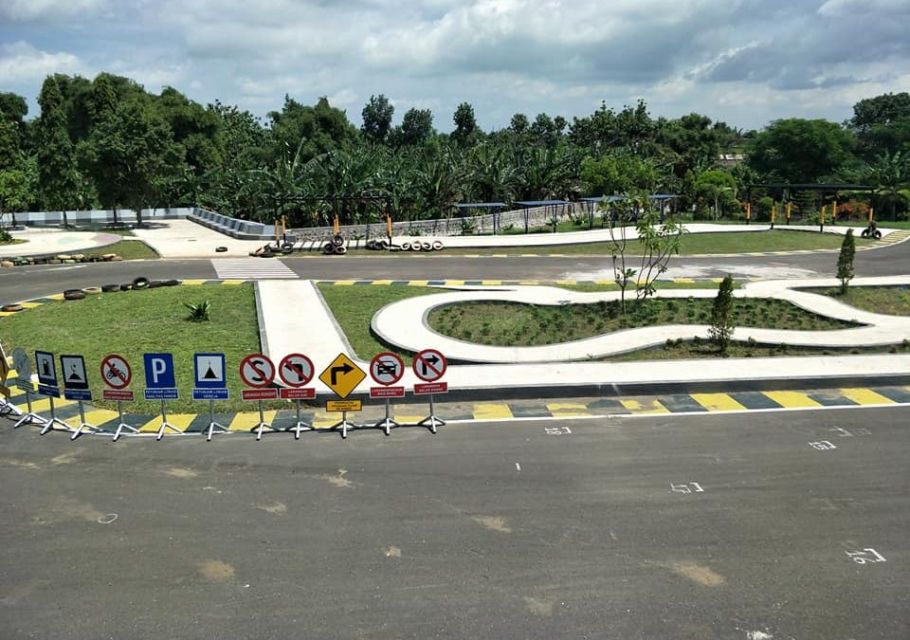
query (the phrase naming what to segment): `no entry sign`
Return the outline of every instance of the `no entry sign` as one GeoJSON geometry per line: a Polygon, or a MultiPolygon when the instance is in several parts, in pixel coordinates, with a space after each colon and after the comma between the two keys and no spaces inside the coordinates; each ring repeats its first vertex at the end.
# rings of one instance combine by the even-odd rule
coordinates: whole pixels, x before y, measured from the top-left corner
{"type": "Polygon", "coordinates": [[[370,364],[370,374],[376,383],[387,386],[392,385],[399,381],[402,377],[404,372],[404,364],[402,359],[396,354],[389,352],[385,352],[377,355],[373,358],[370,364]]]}
{"type": "Polygon", "coordinates": [[[440,379],[445,373],[447,366],[447,362],[445,356],[437,350],[433,349],[428,349],[418,352],[414,358],[412,367],[415,374],[418,378],[427,382],[434,382],[440,379]]]}

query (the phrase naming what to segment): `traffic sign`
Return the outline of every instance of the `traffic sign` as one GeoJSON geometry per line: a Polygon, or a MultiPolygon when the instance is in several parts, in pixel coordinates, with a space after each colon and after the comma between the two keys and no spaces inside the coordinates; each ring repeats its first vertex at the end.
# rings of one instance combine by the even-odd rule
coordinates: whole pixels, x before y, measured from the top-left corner
{"type": "Polygon", "coordinates": [[[33,389],[31,378],[33,372],[32,370],[31,361],[23,348],[19,347],[12,352],[13,365],[17,373],[17,386],[22,390],[31,392],[33,389]]]}
{"type": "Polygon", "coordinates": [[[328,400],[326,406],[327,411],[332,412],[357,412],[362,411],[362,402],[359,400],[328,400]]]}
{"type": "Polygon", "coordinates": [[[194,387],[197,389],[222,389],[227,387],[226,378],[226,356],[222,353],[196,353],[194,357],[194,387]]]}
{"type": "Polygon", "coordinates": [[[316,395],[315,389],[311,387],[307,388],[280,388],[280,395],[281,399],[296,400],[314,399],[316,395]]]}
{"type": "Polygon", "coordinates": [[[194,388],[192,392],[192,396],[194,400],[225,400],[229,399],[229,390],[226,388],[194,388]]]}
{"type": "Polygon", "coordinates": [[[370,375],[378,384],[385,385],[393,385],[401,379],[404,373],[404,363],[400,356],[396,354],[388,352],[377,354],[370,363],[370,375]]]}
{"type": "Polygon", "coordinates": [[[92,401],[92,395],[90,390],[83,356],[79,355],[60,355],[61,370],[63,374],[64,396],[67,400],[82,401],[92,401]]]}
{"type": "Polygon", "coordinates": [[[447,382],[432,382],[434,383],[416,384],[414,386],[414,395],[431,395],[448,392],[447,382]]]}
{"type": "Polygon", "coordinates": [[[370,387],[370,397],[374,399],[393,398],[405,398],[405,388],[402,386],[384,386],[380,387],[370,387]]]}
{"type": "Polygon", "coordinates": [[[102,399],[106,401],[134,401],[134,393],[132,390],[122,389],[106,389],[108,388],[102,390],[102,399]]]}
{"type": "Polygon", "coordinates": [[[102,379],[105,385],[113,389],[120,390],[127,388],[130,385],[132,377],[131,367],[124,357],[116,354],[111,354],[104,357],[101,363],[101,369],[102,379]]]}
{"type": "Polygon", "coordinates": [[[52,352],[36,351],[35,356],[36,366],[38,375],[39,385],[43,385],[47,387],[58,387],[55,361],[52,352]]]}
{"type": "MultiPolygon", "coordinates": [[[[147,353],[143,355],[144,363],[146,390],[162,389],[176,389],[176,380],[173,359],[173,355],[169,353],[147,353]]],[[[149,399],[162,399],[160,398],[146,398],[149,399]]]]}
{"type": "Polygon", "coordinates": [[[278,399],[278,389],[274,388],[255,388],[253,389],[246,389],[242,390],[242,399],[246,401],[249,400],[261,400],[278,399]]]}
{"type": "Polygon", "coordinates": [[[426,349],[417,353],[414,358],[412,366],[414,372],[417,377],[427,382],[434,382],[440,379],[444,374],[447,368],[447,362],[445,356],[437,350],[433,349],[426,349]]]}
{"type": "Polygon", "coordinates": [[[366,378],[366,373],[345,354],[341,352],[319,376],[320,380],[341,398],[345,398],[352,393],[357,386],[366,378]]]}
{"type": "Polygon", "coordinates": [[[266,356],[262,354],[252,354],[245,357],[241,362],[239,370],[242,381],[248,386],[258,388],[268,387],[274,380],[276,372],[273,362],[266,356]]]}
{"type": "Polygon", "coordinates": [[[279,376],[284,383],[291,387],[302,387],[311,381],[315,375],[315,371],[313,363],[307,356],[297,353],[293,353],[284,357],[280,362],[278,370],[279,376]]]}
{"type": "Polygon", "coordinates": [[[6,352],[1,342],[0,345],[0,385],[2,385],[6,382],[9,372],[10,368],[7,359],[6,352]]]}

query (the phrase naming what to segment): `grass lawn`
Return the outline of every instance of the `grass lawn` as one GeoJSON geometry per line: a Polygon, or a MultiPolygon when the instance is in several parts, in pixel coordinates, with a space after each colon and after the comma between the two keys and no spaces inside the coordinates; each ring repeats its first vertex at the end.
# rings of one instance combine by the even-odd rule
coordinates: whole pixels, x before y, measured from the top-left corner
{"type": "Polygon", "coordinates": [[[115,253],[120,256],[125,260],[156,259],[160,257],[153,249],[143,242],[138,240],[123,240],[114,244],[94,249],[78,252],[88,256],[98,256],[106,254],[115,253]]]}
{"type": "Polygon", "coordinates": [[[841,295],[839,288],[827,289],[807,289],[812,292],[831,296],[842,302],[866,311],[885,314],[903,316],[910,316],[910,286],[849,286],[846,293],[841,295]]]}
{"type": "MultiPolygon", "coordinates": [[[[458,339],[486,345],[505,346],[538,346],[584,339],[627,328],[671,324],[709,324],[713,299],[650,299],[640,303],[627,303],[627,313],[623,317],[618,301],[558,306],[544,306],[502,302],[468,302],[436,308],[431,312],[428,320],[431,327],[440,333],[458,339]]],[[[739,326],[801,330],[829,330],[845,328],[853,325],[813,314],[784,301],[774,300],[736,300],[733,307],[734,325],[739,326]]]]}
{"type": "MultiPolygon", "coordinates": [[[[227,358],[228,378],[231,400],[216,403],[217,410],[252,409],[254,404],[239,402],[241,386],[236,371],[243,356],[260,349],[258,325],[252,283],[237,286],[217,285],[166,287],[147,290],[91,295],[80,301],[50,303],[0,320],[0,332],[8,349],[23,347],[31,354],[36,348],[58,354],[79,354],[84,355],[93,391],[99,399],[102,386],[99,370],[101,358],[110,353],[118,353],[126,357],[132,368],[133,379],[131,387],[139,398],[144,385],[142,354],[148,352],[171,352],[174,356],[180,400],[168,402],[169,412],[192,412],[205,410],[205,403],[192,401],[193,371],[193,353],[198,352],[224,352],[227,358]],[[196,323],[185,320],[188,311],[182,303],[197,303],[207,299],[212,305],[211,321],[196,323]]],[[[160,407],[157,402],[139,401],[125,405],[129,412],[154,413],[160,407]]]]}

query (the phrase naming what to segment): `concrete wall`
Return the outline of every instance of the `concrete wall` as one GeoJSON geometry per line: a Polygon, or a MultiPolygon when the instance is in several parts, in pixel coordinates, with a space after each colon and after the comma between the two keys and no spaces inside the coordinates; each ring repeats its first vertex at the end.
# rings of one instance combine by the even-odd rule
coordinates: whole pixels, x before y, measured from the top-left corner
{"type": "MultiPolygon", "coordinates": [[[[14,217],[17,224],[32,226],[61,226],[64,222],[64,211],[42,211],[40,212],[28,212],[6,213],[3,218],[4,224],[11,224],[14,217]]],[[[105,224],[114,222],[114,210],[88,210],[86,211],[66,211],[66,220],[69,224],[78,226],[83,225],[105,224]]],[[[168,219],[184,218],[193,212],[193,208],[159,208],[142,210],[143,220],[150,221],[168,219]]],[[[117,221],[132,223],[136,222],[137,217],[135,211],[128,209],[117,209],[117,221]]]]}

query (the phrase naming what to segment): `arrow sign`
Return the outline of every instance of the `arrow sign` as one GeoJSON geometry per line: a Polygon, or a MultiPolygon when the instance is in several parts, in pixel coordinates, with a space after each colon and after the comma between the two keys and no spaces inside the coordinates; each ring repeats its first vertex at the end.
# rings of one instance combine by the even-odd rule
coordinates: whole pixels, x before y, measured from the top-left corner
{"type": "Polygon", "coordinates": [[[444,355],[440,352],[434,349],[427,349],[417,353],[413,360],[412,369],[417,377],[427,382],[433,382],[439,380],[444,374],[447,368],[447,361],[444,355]]]}
{"type": "Polygon", "coordinates": [[[312,362],[307,356],[297,353],[293,353],[284,357],[280,362],[278,372],[279,376],[284,383],[291,387],[302,387],[312,380],[315,370],[312,362]]]}
{"type": "Polygon", "coordinates": [[[320,380],[340,397],[345,398],[352,393],[357,386],[366,378],[366,373],[353,361],[346,355],[342,353],[337,356],[319,376],[320,380]]]}

